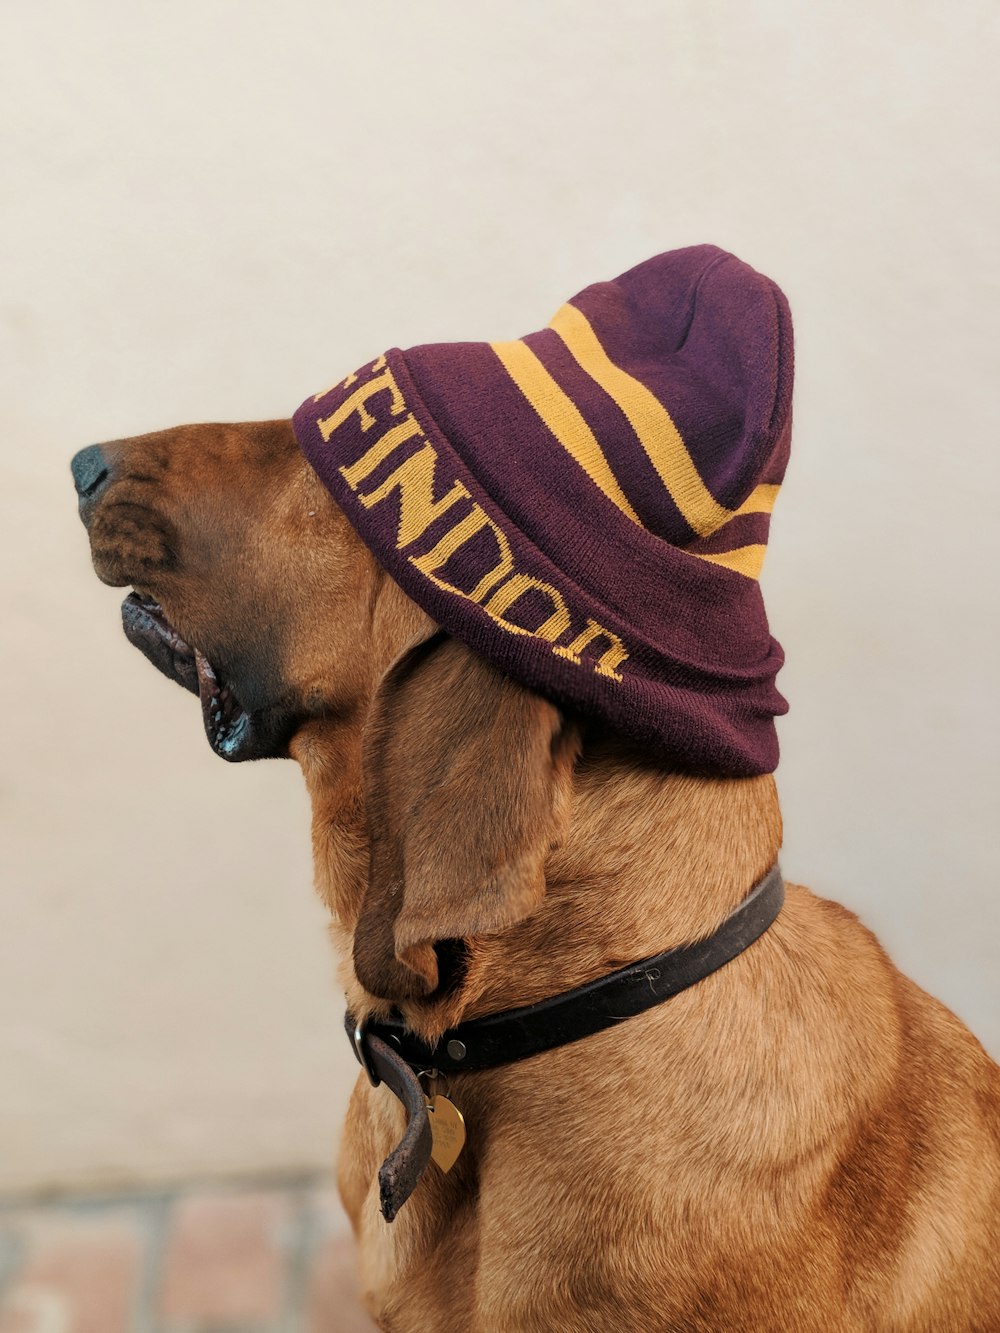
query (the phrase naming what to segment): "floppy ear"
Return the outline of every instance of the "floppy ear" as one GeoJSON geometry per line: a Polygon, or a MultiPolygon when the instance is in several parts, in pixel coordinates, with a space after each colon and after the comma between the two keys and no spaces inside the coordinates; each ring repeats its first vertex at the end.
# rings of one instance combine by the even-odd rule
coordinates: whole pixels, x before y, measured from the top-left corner
{"type": "Polygon", "coordinates": [[[565,724],[556,707],[508,678],[453,639],[439,633],[405,652],[382,681],[371,711],[365,740],[364,775],[370,846],[369,881],[353,945],[356,976],[372,994],[394,1000],[429,996],[440,981],[436,943],[499,932],[530,914],[544,895],[544,862],[568,823],[571,773],[579,742],[576,726],[565,724]]]}

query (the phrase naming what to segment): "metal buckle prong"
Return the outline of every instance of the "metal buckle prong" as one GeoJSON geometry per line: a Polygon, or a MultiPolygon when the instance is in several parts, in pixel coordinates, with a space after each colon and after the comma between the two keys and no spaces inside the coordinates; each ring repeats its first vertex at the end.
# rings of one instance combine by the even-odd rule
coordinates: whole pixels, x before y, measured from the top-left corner
{"type": "Polygon", "coordinates": [[[365,1048],[364,1041],[368,1021],[365,1017],[356,1023],[353,1034],[353,1043],[356,1055],[367,1075],[372,1086],[377,1087],[382,1081],[376,1072],[369,1054],[365,1048]]]}

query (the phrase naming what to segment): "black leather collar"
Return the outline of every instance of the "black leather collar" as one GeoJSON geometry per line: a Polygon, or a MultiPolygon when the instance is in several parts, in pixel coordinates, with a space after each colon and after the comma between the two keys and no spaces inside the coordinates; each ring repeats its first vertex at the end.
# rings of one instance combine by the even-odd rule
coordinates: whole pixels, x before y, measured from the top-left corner
{"type": "Polygon", "coordinates": [[[375,1086],[384,1081],[404,1104],[408,1122],[406,1134],[379,1171],[381,1209],[387,1221],[392,1221],[427,1167],[431,1149],[427,1108],[415,1070],[449,1073],[484,1069],[518,1061],[599,1032],[655,1006],[715,972],[757,940],[776,919],[784,900],[784,882],[776,864],[714,933],[703,940],[674,948],[538,1003],[470,1020],[444,1032],[433,1047],[406,1030],[401,1017],[359,1024],[348,1012],[344,1023],[357,1056],[375,1086]]]}
{"type": "MultiPolygon", "coordinates": [[[[464,1022],[446,1031],[432,1047],[407,1030],[399,1016],[366,1024],[365,1033],[377,1036],[414,1068],[450,1073],[483,1069],[518,1061],[593,1034],[655,1006],[713,973],[749,946],[766,931],[780,911],[784,898],[784,881],[776,864],[714,933],[701,941],[674,948],[532,1005],[512,1009],[464,1022]]],[[[349,1014],[345,1023],[353,1042],[356,1024],[349,1014]]]]}

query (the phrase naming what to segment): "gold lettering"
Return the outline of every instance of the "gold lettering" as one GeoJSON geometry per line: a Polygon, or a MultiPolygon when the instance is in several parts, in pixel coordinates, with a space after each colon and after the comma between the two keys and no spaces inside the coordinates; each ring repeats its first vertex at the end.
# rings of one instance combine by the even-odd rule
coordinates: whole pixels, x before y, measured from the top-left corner
{"type": "Polygon", "coordinates": [[[366,495],[358,495],[361,502],[367,509],[383,500],[395,489],[399,492],[400,515],[396,547],[401,549],[422,535],[434,520],[469,493],[462,483],[456,480],[450,490],[438,501],[433,500],[434,472],[437,455],[430,444],[426,443],[423,448],[414,453],[395,469],[377,489],[366,495]]]}
{"type": "Polygon", "coordinates": [[[615,669],[628,659],[630,654],[620,639],[611,632],[605,630],[604,634],[612,641],[611,645],[596,662],[595,669],[597,673],[619,682],[623,679],[622,675],[615,669]]]}
{"type": "Polygon", "coordinates": [[[629,653],[618,636],[588,617],[586,627],[570,645],[553,647],[553,652],[578,665],[582,664],[582,653],[595,639],[602,638],[607,640],[609,644],[594,664],[594,671],[619,682],[623,678],[615,669],[629,657],[629,653]]]}
{"type": "Polygon", "coordinates": [[[329,441],[331,434],[356,410],[360,418],[362,431],[367,431],[377,420],[367,409],[365,405],[368,399],[381,391],[388,390],[392,397],[390,414],[397,417],[405,408],[405,402],[390,369],[387,368],[363,384],[338,406],[330,416],[318,420],[317,425],[325,441],[329,441]]]}
{"type": "Polygon", "coordinates": [[[354,464],[339,468],[340,472],[352,489],[357,490],[358,484],[370,475],[381,462],[403,443],[420,433],[420,427],[411,413],[402,422],[386,431],[370,447],[354,464]]]}
{"type": "MultiPolygon", "coordinates": [[[[359,372],[350,372],[343,380],[339,381],[313,396],[313,401],[317,402],[337,388],[347,389],[359,380],[359,372]]],[[[386,357],[383,353],[369,368],[369,373],[373,374],[382,368],[386,363],[386,357]]]]}
{"type": "Polygon", "coordinates": [[[484,606],[484,610],[499,624],[510,632],[538,636],[552,643],[570,627],[570,614],[563,597],[554,587],[538,579],[522,573],[513,575],[496,590],[484,606]],[[550,599],[554,608],[546,620],[536,629],[527,629],[511,622],[503,615],[528,590],[537,590],[550,599]]]}
{"type": "Polygon", "coordinates": [[[470,513],[444,535],[430,551],[419,557],[410,557],[411,563],[438,587],[479,603],[498,583],[512,572],[514,561],[509,542],[501,530],[486,514],[478,504],[474,504],[470,513]],[[479,582],[470,593],[437,577],[435,571],[443,568],[448,561],[464,544],[486,528],[490,529],[496,541],[500,557],[498,562],[482,576],[479,582]]]}

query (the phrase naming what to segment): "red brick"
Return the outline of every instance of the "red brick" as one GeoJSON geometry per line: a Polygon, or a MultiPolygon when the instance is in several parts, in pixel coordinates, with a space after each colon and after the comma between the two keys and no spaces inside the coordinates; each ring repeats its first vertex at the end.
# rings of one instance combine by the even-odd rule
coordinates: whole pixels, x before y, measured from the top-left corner
{"type": "Polygon", "coordinates": [[[178,1199],[173,1207],[160,1295],[160,1317],[166,1321],[200,1323],[267,1323],[278,1316],[283,1296],[290,1217],[289,1196],[276,1192],[240,1193],[193,1194],[178,1199]]]}
{"type": "Polygon", "coordinates": [[[18,1303],[16,1297],[6,1296],[0,1303],[0,1333],[41,1333],[44,1326],[44,1312],[40,1319],[38,1309],[18,1303]]]}
{"type": "Polygon", "coordinates": [[[25,1261],[0,1302],[0,1333],[130,1333],[144,1244],[143,1230],[137,1218],[126,1213],[94,1214],[41,1210],[22,1216],[20,1230],[26,1246],[25,1261]]]}
{"type": "Polygon", "coordinates": [[[377,1327],[364,1311],[360,1303],[357,1275],[357,1252],[347,1219],[333,1191],[321,1191],[313,1196],[314,1222],[318,1234],[308,1276],[306,1318],[306,1333],[377,1333],[377,1327]]]}

